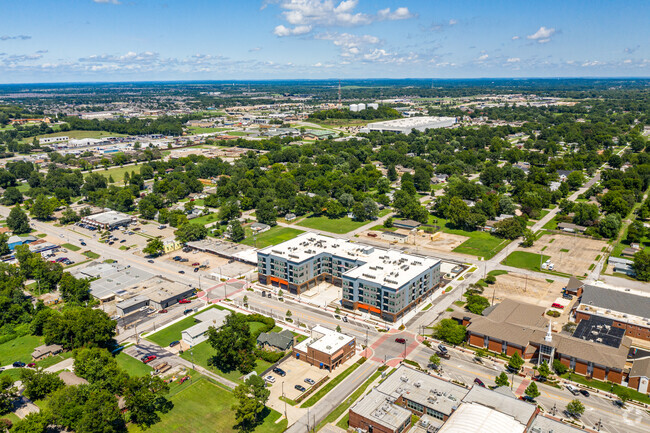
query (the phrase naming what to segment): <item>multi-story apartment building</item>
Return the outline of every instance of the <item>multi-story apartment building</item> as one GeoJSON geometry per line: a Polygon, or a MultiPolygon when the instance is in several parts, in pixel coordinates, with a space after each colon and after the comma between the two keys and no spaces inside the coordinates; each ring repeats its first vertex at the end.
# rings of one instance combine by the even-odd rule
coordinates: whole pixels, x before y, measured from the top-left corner
{"type": "Polygon", "coordinates": [[[347,308],[364,310],[387,321],[395,322],[417,305],[421,300],[434,292],[440,285],[440,261],[432,258],[364,245],[311,233],[306,233],[281,244],[263,249],[258,252],[259,283],[275,286],[295,294],[299,294],[314,287],[320,282],[325,281],[342,288],[342,305],[347,308]]]}

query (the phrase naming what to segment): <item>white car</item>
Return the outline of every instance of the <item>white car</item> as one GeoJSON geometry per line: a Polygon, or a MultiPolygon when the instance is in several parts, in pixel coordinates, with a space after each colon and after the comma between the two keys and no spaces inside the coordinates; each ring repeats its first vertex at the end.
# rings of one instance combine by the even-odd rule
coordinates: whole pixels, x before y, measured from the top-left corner
{"type": "Polygon", "coordinates": [[[269,375],[265,377],[265,380],[270,383],[274,383],[275,382],[275,378],[273,376],[269,375]]]}

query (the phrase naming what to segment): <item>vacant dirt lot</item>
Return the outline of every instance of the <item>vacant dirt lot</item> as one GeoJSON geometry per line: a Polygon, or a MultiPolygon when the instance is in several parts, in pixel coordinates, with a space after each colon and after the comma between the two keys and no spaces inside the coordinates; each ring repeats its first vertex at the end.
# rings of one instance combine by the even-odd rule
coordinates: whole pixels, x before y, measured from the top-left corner
{"type": "MultiPolygon", "coordinates": [[[[483,295],[491,300],[494,291],[495,302],[499,302],[505,299],[513,299],[549,308],[553,302],[561,293],[564,284],[557,281],[550,282],[545,279],[541,279],[528,277],[522,274],[512,273],[496,276],[496,283],[486,288],[483,295]]],[[[549,280],[553,280],[553,276],[549,275],[549,280]]]]}
{"type": "MultiPolygon", "coordinates": [[[[408,245],[412,246],[415,238],[415,245],[434,251],[446,252],[450,252],[468,239],[468,237],[440,232],[433,234],[421,232],[414,236],[411,234],[408,239],[408,245]]],[[[377,231],[370,230],[361,234],[364,239],[383,244],[387,247],[391,246],[398,248],[405,244],[394,242],[392,243],[381,238],[381,234],[377,231]],[[378,237],[368,237],[368,233],[376,234],[378,237]]],[[[406,230],[399,229],[395,232],[408,235],[410,233],[406,230]]]]}
{"type": "Polygon", "coordinates": [[[542,236],[532,247],[519,250],[550,256],[551,261],[554,265],[554,270],[560,272],[578,276],[583,276],[589,272],[589,267],[597,261],[602,254],[603,247],[607,246],[607,242],[603,241],[565,235],[556,234],[550,235],[547,234],[542,236]]]}

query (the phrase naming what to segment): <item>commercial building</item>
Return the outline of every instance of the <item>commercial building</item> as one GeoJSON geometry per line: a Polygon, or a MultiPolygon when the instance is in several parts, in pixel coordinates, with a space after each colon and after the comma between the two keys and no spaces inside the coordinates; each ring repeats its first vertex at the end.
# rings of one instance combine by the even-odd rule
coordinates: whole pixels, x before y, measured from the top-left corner
{"type": "Polygon", "coordinates": [[[194,295],[195,289],[187,285],[175,282],[163,277],[156,276],[148,280],[141,282],[138,287],[132,288],[129,292],[138,294],[121,302],[116,305],[118,315],[123,316],[146,306],[147,307],[157,310],[163,309],[175,304],[180,300],[194,295]]]}
{"type": "Polygon", "coordinates": [[[312,365],[331,371],[349,359],[355,354],[356,340],[354,337],[318,325],[311,329],[310,337],[293,347],[293,356],[312,365]]]}
{"type": "Polygon", "coordinates": [[[204,240],[187,242],[185,245],[191,249],[214,254],[220,257],[241,262],[244,263],[255,266],[257,265],[257,254],[255,249],[251,247],[237,243],[221,241],[210,239],[202,239],[204,240]]]}
{"type": "Polygon", "coordinates": [[[590,285],[583,285],[582,290],[581,304],[575,309],[575,319],[577,324],[583,320],[598,317],[609,319],[613,327],[623,329],[626,335],[630,337],[650,341],[650,296],[647,292],[634,291],[627,289],[616,289],[590,285]]]}
{"type": "Polygon", "coordinates": [[[69,137],[65,136],[58,136],[56,137],[50,137],[40,138],[39,140],[39,144],[48,144],[52,143],[65,142],[69,140],[69,137]]]}
{"type": "Polygon", "coordinates": [[[578,327],[572,336],[551,332],[551,325],[545,317],[545,308],[507,299],[480,316],[469,313],[456,314],[452,316],[467,327],[467,337],[470,345],[506,355],[511,356],[516,352],[526,360],[539,364],[545,361],[551,364],[556,359],[578,374],[601,380],[606,380],[621,384],[624,380],[624,373],[627,356],[632,341],[620,333],[611,332],[611,327],[598,323],[588,328],[586,322],[582,328],[578,327]]]}
{"type": "Polygon", "coordinates": [[[370,123],[364,128],[361,129],[361,132],[371,132],[375,131],[382,132],[390,132],[408,134],[415,130],[423,132],[428,129],[433,129],[449,127],[454,125],[457,121],[457,119],[453,117],[443,117],[424,116],[420,117],[412,117],[386,121],[370,123]]]}
{"type": "Polygon", "coordinates": [[[425,432],[458,433],[478,432],[485,433],[574,433],[580,430],[547,417],[541,413],[537,406],[517,399],[510,389],[502,387],[492,390],[475,385],[469,389],[406,366],[401,366],[349,409],[349,426],[359,432],[386,433],[400,433],[411,427],[412,414],[418,416],[421,420],[408,431],[425,432]]]}
{"type": "Polygon", "coordinates": [[[369,246],[312,233],[304,233],[291,240],[258,251],[258,277],[261,284],[272,285],[295,294],[300,294],[324,281],[343,288],[342,305],[347,308],[364,310],[387,321],[394,322],[416,306],[421,300],[434,292],[440,285],[440,261],[432,258],[369,246]]]}
{"type": "Polygon", "coordinates": [[[110,210],[85,217],[81,219],[81,223],[94,227],[105,229],[113,229],[122,226],[127,226],[138,219],[134,216],[115,211],[110,210]]]}
{"type": "Polygon", "coordinates": [[[217,309],[218,308],[210,308],[194,316],[195,325],[182,331],[182,342],[191,347],[195,346],[200,343],[207,340],[208,337],[207,332],[210,327],[219,328],[223,325],[229,313],[229,311],[217,309]]]}
{"type": "Polygon", "coordinates": [[[116,263],[109,264],[105,263],[93,263],[86,267],[77,271],[74,275],[79,278],[88,278],[92,279],[90,289],[91,295],[101,302],[106,302],[118,299],[126,299],[135,296],[128,290],[153,277],[155,275],[141,269],[116,263]]]}

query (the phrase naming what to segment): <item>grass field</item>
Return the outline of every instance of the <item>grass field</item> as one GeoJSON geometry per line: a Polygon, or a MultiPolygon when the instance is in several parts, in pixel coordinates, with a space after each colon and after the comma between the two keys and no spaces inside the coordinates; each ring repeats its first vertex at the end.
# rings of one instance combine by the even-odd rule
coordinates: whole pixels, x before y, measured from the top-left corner
{"type": "MultiPolygon", "coordinates": [[[[214,350],[207,341],[206,341],[194,346],[190,351],[186,351],[180,356],[183,358],[207,369],[221,376],[234,382],[240,383],[239,378],[242,376],[240,372],[236,371],[225,372],[218,369],[213,366],[209,365],[208,360],[215,354],[214,350]]],[[[272,365],[272,364],[257,358],[255,370],[259,375],[272,365]]],[[[255,325],[255,323],[251,323],[251,325],[255,325]]],[[[251,330],[255,327],[251,326],[251,330]]]]}
{"type": "MultiPolygon", "coordinates": [[[[509,266],[535,271],[540,271],[540,255],[538,254],[522,251],[513,251],[503,262],[504,265],[509,266]]],[[[551,257],[549,256],[543,255],[541,261],[544,262],[551,257]]]]}
{"type": "Polygon", "coordinates": [[[217,213],[212,213],[210,214],[201,216],[197,218],[192,219],[190,222],[194,224],[205,225],[209,223],[212,223],[216,221],[220,221],[217,213]]]}
{"type": "Polygon", "coordinates": [[[445,233],[454,234],[470,238],[454,249],[453,252],[483,257],[486,259],[490,259],[508,244],[508,241],[494,236],[486,232],[480,231],[467,231],[454,228],[446,219],[433,216],[430,216],[428,223],[440,226],[440,230],[445,233]]]}
{"type": "MultiPolygon", "coordinates": [[[[124,134],[112,133],[104,131],[91,131],[74,130],[70,131],[55,132],[55,133],[36,136],[37,139],[51,137],[55,137],[66,136],[73,139],[93,138],[114,137],[120,137],[127,136],[124,134]]],[[[25,139],[31,141],[34,137],[30,137],[25,139]]]]}
{"type": "Polygon", "coordinates": [[[305,227],[337,234],[344,234],[368,224],[368,221],[362,222],[354,221],[348,217],[344,217],[336,219],[331,219],[325,216],[320,216],[318,217],[310,217],[305,219],[298,223],[298,225],[305,227]]]}
{"type": "MultiPolygon", "coordinates": [[[[127,165],[125,166],[121,166],[111,167],[107,169],[101,168],[96,169],[92,172],[99,174],[103,176],[108,180],[111,176],[116,184],[123,184],[124,173],[128,172],[131,176],[131,172],[140,173],[140,165],[127,165]]],[[[85,172],[82,174],[86,177],[91,173],[89,172],[85,172]]]]}
{"type": "MultiPolygon", "coordinates": [[[[205,378],[201,378],[188,387],[181,390],[170,399],[174,406],[170,412],[160,415],[162,420],[145,431],[152,433],[166,433],[170,432],[181,433],[233,433],[237,431],[233,427],[235,416],[232,408],[237,402],[232,393],[212,383],[205,378]]],[[[253,433],[282,433],[287,427],[287,420],[276,423],[281,414],[273,410],[269,410],[264,422],[255,429],[253,433]]],[[[132,425],[128,430],[133,433],[144,431],[132,425]]]]}
{"type": "Polygon", "coordinates": [[[96,259],[100,257],[100,255],[94,252],[90,251],[86,251],[82,253],[85,256],[91,259],[96,259]]]}
{"type": "Polygon", "coordinates": [[[131,376],[141,376],[148,375],[153,369],[139,360],[132,357],[122,352],[121,352],[115,356],[116,361],[119,367],[123,369],[131,376]]]}
{"type": "Polygon", "coordinates": [[[35,347],[43,345],[43,339],[40,337],[30,335],[26,335],[9,341],[0,345],[0,366],[4,366],[12,363],[16,361],[21,361],[27,363],[33,362],[31,355],[35,347]]]}
{"type": "Polygon", "coordinates": [[[72,251],[79,251],[81,248],[75,245],[67,243],[65,243],[61,245],[62,247],[72,251]]]}
{"type": "Polygon", "coordinates": [[[35,363],[41,368],[47,368],[73,356],[73,351],[66,351],[68,352],[63,352],[57,355],[54,355],[37,362],[35,363]]]}
{"type": "Polygon", "coordinates": [[[246,238],[241,243],[259,248],[263,248],[268,246],[277,244],[294,238],[305,231],[292,228],[276,226],[269,230],[256,236],[256,239],[252,236],[246,238]]]}
{"type": "Polygon", "coordinates": [[[221,128],[217,127],[215,128],[193,127],[188,127],[187,129],[190,133],[190,135],[209,133],[225,131],[230,129],[232,128],[221,128]]]}
{"type": "MultiPolygon", "coordinates": [[[[195,323],[194,317],[196,313],[179,321],[174,324],[146,337],[149,340],[163,347],[167,347],[173,341],[180,340],[182,331],[194,325],[195,323]]],[[[208,308],[217,308],[222,309],[224,308],[215,305],[208,308]]],[[[202,312],[208,309],[200,311],[202,312]]]]}

